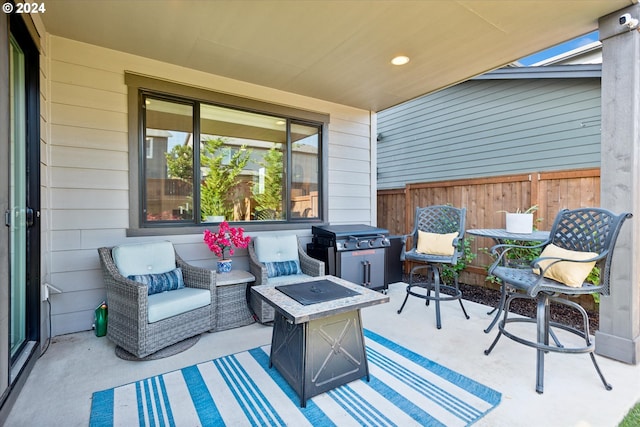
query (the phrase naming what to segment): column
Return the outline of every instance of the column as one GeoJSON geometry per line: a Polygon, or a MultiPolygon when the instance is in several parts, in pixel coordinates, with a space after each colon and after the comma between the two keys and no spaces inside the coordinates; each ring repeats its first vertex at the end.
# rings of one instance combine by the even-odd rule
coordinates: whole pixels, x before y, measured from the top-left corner
{"type": "Polygon", "coordinates": [[[632,364],[639,363],[640,343],[640,171],[640,34],[637,29],[630,29],[619,22],[621,16],[628,12],[633,18],[640,19],[640,5],[634,5],[618,12],[602,17],[599,22],[600,38],[603,44],[602,85],[601,193],[601,206],[617,213],[630,212],[635,215],[623,225],[615,250],[611,273],[611,296],[603,296],[600,303],[600,322],[595,342],[597,354],[632,364]]]}

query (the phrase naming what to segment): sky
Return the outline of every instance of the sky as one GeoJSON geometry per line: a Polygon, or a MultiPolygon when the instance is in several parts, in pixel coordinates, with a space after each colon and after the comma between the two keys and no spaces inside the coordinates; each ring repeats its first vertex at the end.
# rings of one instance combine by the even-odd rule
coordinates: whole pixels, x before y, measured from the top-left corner
{"type": "Polygon", "coordinates": [[[519,60],[520,64],[527,66],[563,53],[599,40],[598,31],[594,31],[578,38],[573,39],[537,53],[519,60]]]}

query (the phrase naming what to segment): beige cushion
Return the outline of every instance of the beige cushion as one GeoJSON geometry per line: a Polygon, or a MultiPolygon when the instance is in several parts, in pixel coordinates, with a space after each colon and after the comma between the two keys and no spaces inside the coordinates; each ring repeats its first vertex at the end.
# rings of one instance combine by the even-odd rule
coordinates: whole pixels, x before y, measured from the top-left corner
{"type": "Polygon", "coordinates": [[[450,256],[454,254],[453,240],[460,234],[458,232],[443,234],[425,232],[418,230],[418,240],[416,252],[425,254],[436,255],[450,256]]]}
{"type": "MultiPolygon", "coordinates": [[[[561,261],[554,264],[546,270],[544,276],[564,284],[571,287],[581,287],[589,274],[595,265],[595,261],[586,263],[582,263],[567,261],[561,261]]],[[[597,257],[599,254],[592,252],[587,252],[573,251],[561,248],[549,243],[541,253],[540,258],[547,257],[551,257],[575,260],[585,260],[597,257]]],[[[540,261],[538,264],[543,270],[555,260],[549,259],[540,261]]],[[[540,274],[539,270],[534,268],[534,273],[540,274]]]]}

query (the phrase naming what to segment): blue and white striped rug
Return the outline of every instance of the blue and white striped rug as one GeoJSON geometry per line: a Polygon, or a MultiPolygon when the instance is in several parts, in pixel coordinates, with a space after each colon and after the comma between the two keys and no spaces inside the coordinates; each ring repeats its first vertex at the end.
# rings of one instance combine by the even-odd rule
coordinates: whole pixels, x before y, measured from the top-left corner
{"type": "Polygon", "coordinates": [[[500,403],[500,393],[411,351],[375,333],[364,331],[371,378],[369,383],[364,379],[355,381],[310,399],[306,408],[299,408],[299,398],[274,367],[269,369],[269,346],[265,346],[185,368],[93,394],[90,421],[90,426],[270,426],[407,426],[411,425],[434,426],[470,426],[500,403]]]}

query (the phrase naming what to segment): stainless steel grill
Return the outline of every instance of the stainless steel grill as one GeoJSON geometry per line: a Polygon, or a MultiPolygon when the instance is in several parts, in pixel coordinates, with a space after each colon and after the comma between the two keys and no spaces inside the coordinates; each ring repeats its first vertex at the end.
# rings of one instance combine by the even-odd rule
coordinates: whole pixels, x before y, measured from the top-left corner
{"type": "Polygon", "coordinates": [[[313,236],[312,243],[308,244],[307,251],[309,255],[325,262],[326,273],[339,277],[372,289],[386,291],[387,283],[385,272],[386,250],[390,245],[389,234],[388,230],[361,224],[342,225],[312,226],[312,232],[313,236]]]}

